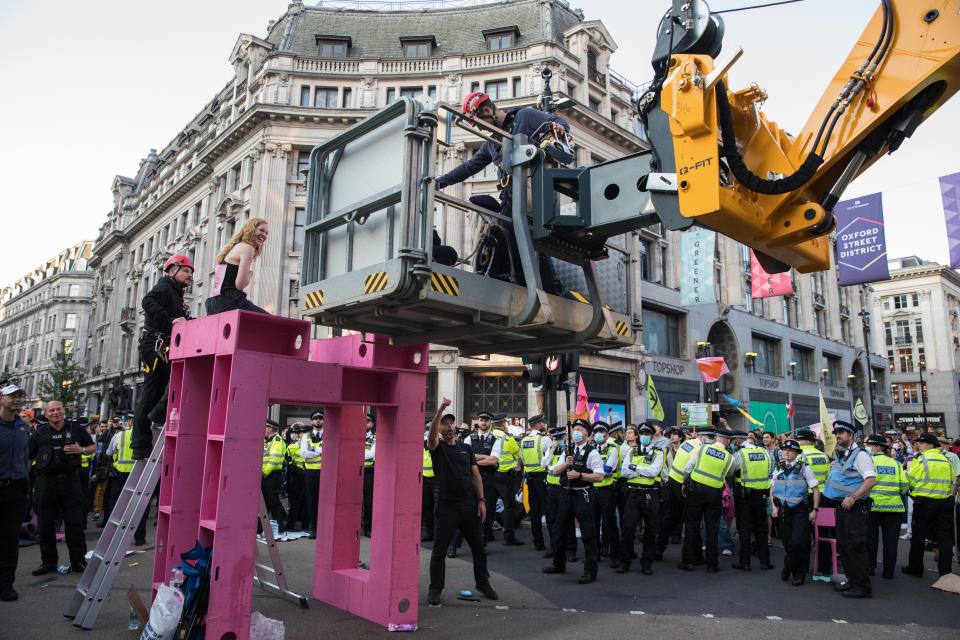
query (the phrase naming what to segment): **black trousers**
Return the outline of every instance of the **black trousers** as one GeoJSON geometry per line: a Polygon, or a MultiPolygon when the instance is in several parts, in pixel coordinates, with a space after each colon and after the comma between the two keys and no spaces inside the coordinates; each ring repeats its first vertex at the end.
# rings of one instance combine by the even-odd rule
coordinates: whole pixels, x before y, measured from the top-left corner
{"type": "MultiPolygon", "coordinates": [[[[625,512],[627,497],[627,481],[623,478],[618,478],[615,482],[616,492],[615,492],[620,529],[623,530],[625,512]]],[[[662,500],[662,495],[660,499],[662,500]]]]}
{"type": "Polygon", "coordinates": [[[131,447],[135,457],[148,457],[153,447],[151,425],[152,419],[162,416],[158,422],[165,419],[166,398],[171,366],[154,352],[155,338],[143,337],[140,341],[139,348],[141,360],[150,368],[145,375],[143,387],[135,409],[134,423],[131,435],[131,447]]]}
{"type": "Polygon", "coordinates": [[[241,310],[257,312],[266,314],[267,312],[263,309],[249,301],[245,292],[235,289],[230,289],[221,293],[221,295],[206,299],[204,304],[207,315],[212,315],[223,312],[233,310],[241,310]]]}
{"type": "Polygon", "coordinates": [[[781,537],[785,551],[784,567],[795,577],[804,576],[808,571],[810,562],[812,529],[809,519],[810,509],[805,502],[793,507],[782,505],[779,509],[779,519],[781,530],[781,537]]]}
{"type": "Polygon", "coordinates": [[[374,466],[364,466],[363,473],[362,519],[362,533],[366,536],[370,537],[372,525],[372,513],[374,486],[374,466]]]}
{"type": "Polygon", "coordinates": [[[261,489],[267,511],[271,519],[276,520],[279,528],[285,523],[286,515],[279,498],[282,482],[282,472],[279,470],[275,470],[261,480],[261,489]]]}
{"type": "Polygon", "coordinates": [[[738,487],[735,501],[737,530],[739,539],[739,563],[747,566],[751,565],[750,541],[752,532],[755,536],[756,546],[761,565],[770,565],[770,553],[768,543],[768,527],[766,509],[768,501],[769,492],[738,487]]]}
{"type": "MultiPolygon", "coordinates": [[[[104,520],[108,520],[111,516],[113,510],[129,477],[129,473],[116,473],[110,477],[108,482],[107,493],[105,500],[105,509],[104,520]]],[[[145,541],[146,524],[149,511],[149,503],[143,514],[134,535],[134,541],[145,541]]]]}
{"type": "Polygon", "coordinates": [[[515,488],[517,473],[514,469],[513,471],[495,472],[493,476],[493,487],[496,491],[492,493],[485,493],[487,504],[487,518],[492,528],[492,517],[495,513],[496,500],[498,496],[503,501],[503,524],[505,541],[515,538],[515,531],[517,524],[518,506],[515,493],[515,488]]]}
{"type": "Polygon", "coordinates": [[[892,577],[896,568],[897,560],[900,526],[905,519],[905,512],[871,511],[868,517],[867,542],[868,556],[868,567],[876,570],[880,539],[882,539],[883,549],[883,556],[882,560],[883,574],[888,577],[892,577]]]}
{"type": "Polygon", "coordinates": [[[920,497],[914,497],[911,544],[909,554],[909,569],[915,572],[924,570],[923,559],[925,543],[928,537],[936,542],[938,549],[938,569],[940,577],[950,573],[952,568],[954,527],[953,518],[954,498],[935,499],[920,497]]]}
{"type": "Polygon", "coordinates": [[[837,539],[838,557],[850,585],[854,587],[859,587],[867,591],[872,591],[871,581],[868,571],[867,533],[867,523],[872,503],[869,499],[857,501],[849,511],[843,508],[840,501],[827,499],[827,506],[835,508],[837,527],[837,539]]]}
{"type": "Polygon", "coordinates": [[[682,483],[678,482],[671,478],[667,482],[663,489],[663,509],[661,513],[661,520],[657,540],[657,548],[660,553],[666,549],[670,536],[681,536],[682,532],[685,513],[686,501],[682,494],[682,483]]]}
{"type": "Polygon", "coordinates": [[[641,566],[647,568],[651,567],[654,559],[656,543],[658,538],[660,522],[660,489],[653,486],[632,485],[628,484],[620,549],[621,558],[628,566],[636,555],[634,548],[634,540],[638,524],[642,521],[644,525],[643,538],[643,546],[641,556],[641,566]]]}
{"type": "Polygon", "coordinates": [[[298,521],[303,521],[305,511],[304,504],[304,496],[305,492],[304,479],[304,470],[296,466],[292,465],[287,468],[287,477],[286,490],[289,508],[286,523],[286,529],[291,530],[296,530],[298,521]]]}
{"type": "Polygon", "coordinates": [[[436,501],[435,497],[436,485],[436,481],[435,477],[423,477],[422,492],[422,501],[421,526],[425,533],[432,537],[435,531],[435,515],[436,501]]]}
{"type": "MultiPolygon", "coordinates": [[[[485,521],[482,524],[483,539],[486,540],[492,539],[492,527],[496,517],[496,490],[495,483],[497,472],[495,470],[488,472],[481,471],[481,477],[487,514],[485,521]]],[[[458,547],[463,538],[458,535],[458,540],[455,546],[458,547]]],[[[484,470],[484,467],[479,468],[484,470]]]]}
{"type": "Polygon", "coordinates": [[[318,506],[320,470],[304,470],[304,492],[305,516],[304,527],[314,533],[316,532],[316,525],[318,506]]]}
{"type": "Polygon", "coordinates": [[[28,506],[27,491],[27,481],[25,477],[0,487],[0,590],[7,588],[12,588],[18,563],[19,545],[19,532],[28,506]]]}
{"type": "Polygon", "coordinates": [[[528,490],[529,511],[532,539],[536,547],[541,547],[545,546],[542,523],[543,516],[546,512],[547,494],[546,472],[541,473],[530,473],[526,474],[526,479],[528,490]]]}
{"type": "Polygon", "coordinates": [[[699,535],[700,525],[702,520],[705,529],[706,563],[709,567],[717,567],[719,563],[718,537],[719,533],[719,522],[722,511],[721,503],[722,499],[722,489],[710,487],[693,481],[686,502],[686,511],[682,561],[685,565],[694,563],[700,557],[700,540],[699,535]]]}
{"type": "Polygon", "coordinates": [[[566,551],[570,529],[575,519],[579,522],[582,542],[585,550],[584,559],[584,575],[596,576],[598,570],[599,550],[592,503],[596,500],[593,488],[582,490],[566,489],[562,488],[559,498],[557,524],[558,539],[553,546],[553,563],[555,567],[565,571],[566,561],[566,551]]]}
{"type": "Polygon", "coordinates": [[[609,548],[609,554],[612,561],[621,558],[620,545],[620,534],[616,512],[617,506],[615,490],[615,485],[611,485],[595,488],[596,499],[594,503],[595,529],[600,533],[600,544],[609,548]]]}
{"type": "Polygon", "coordinates": [[[471,497],[454,500],[443,499],[437,500],[434,540],[430,561],[430,591],[442,591],[445,585],[445,567],[446,553],[455,533],[459,531],[470,547],[472,553],[475,584],[478,588],[489,584],[489,573],[487,567],[487,556],[482,536],[480,519],[477,513],[477,501],[471,497]]]}
{"type": "Polygon", "coordinates": [[[37,474],[38,523],[42,563],[57,565],[58,559],[57,544],[54,522],[58,514],[63,518],[67,545],[71,564],[82,563],[87,550],[82,527],[82,495],[79,472],[51,475],[37,474]]]}
{"type": "MultiPolygon", "coordinates": [[[[548,532],[550,537],[550,542],[551,550],[556,550],[559,539],[559,534],[557,530],[557,526],[559,511],[559,505],[562,488],[558,485],[548,483],[546,491],[547,521],[548,532]]],[[[565,552],[576,553],[576,546],[575,523],[571,519],[567,526],[566,545],[565,552]]]]}

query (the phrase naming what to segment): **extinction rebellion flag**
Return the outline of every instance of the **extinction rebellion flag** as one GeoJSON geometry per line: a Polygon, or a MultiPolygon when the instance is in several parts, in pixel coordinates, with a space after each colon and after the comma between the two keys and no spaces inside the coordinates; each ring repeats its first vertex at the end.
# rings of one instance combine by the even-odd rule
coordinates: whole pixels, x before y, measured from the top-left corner
{"type": "Polygon", "coordinates": [[[761,298],[794,294],[792,284],[791,275],[789,271],[775,274],[769,274],[763,269],[752,250],[751,251],[751,295],[754,299],[761,298]]]}
{"type": "Polygon", "coordinates": [[[837,219],[836,241],[839,283],[842,286],[889,280],[881,193],[876,193],[867,196],[839,202],[835,207],[834,212],[837,219]]]}

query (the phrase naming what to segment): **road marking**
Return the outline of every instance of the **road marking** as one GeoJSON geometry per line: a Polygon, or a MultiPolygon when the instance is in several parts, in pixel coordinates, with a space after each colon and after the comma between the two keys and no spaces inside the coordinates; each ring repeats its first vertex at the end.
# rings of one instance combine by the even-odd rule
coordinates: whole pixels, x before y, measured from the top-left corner
{"type": "Polygon", "coordinates": [[[509,608],[509,606],[505,605],[497,605],[495,608],[498,610],[508,610],[509,608]]]}
{"type": "Polygon", "coordinates": [[[832,621],[838,624],[847,624],[847,622],[846,620],[838,619],[832,619],[832,621]]]}
{"type": "Polygon", "coordinates": [[[767,616],[765,617],[769,620],[779,621],[782,621],[782,618],[779,616],[767,616]]]}
{"type": "Polygon", "coordinates": [[[714,618],[714,615],[709,613],[704,613],[706,614],[702,614],[703,617],[708,618],[714,618]]]}
{"type": "Polygon", "coordinates": [[[573,608],[563,608],[562,611],[565,612],[577,612],[577,609],[573,608]]]}
{"type": "Polygon", "coordinates": [[[645,613],[646,612],[634,610],[636,611],[630,611],[630,614],[633,615],[644,615],[645,613]]]}

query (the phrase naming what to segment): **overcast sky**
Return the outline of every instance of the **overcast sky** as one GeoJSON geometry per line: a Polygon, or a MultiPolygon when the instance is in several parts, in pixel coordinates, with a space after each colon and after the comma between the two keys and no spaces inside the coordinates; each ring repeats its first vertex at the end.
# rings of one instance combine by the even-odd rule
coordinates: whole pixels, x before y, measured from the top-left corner
{"type": "MultiPolygon", "coordinates": [[[[95,237],[112,205],[111,184],[115,174],[133,176],[150,148],[163,148],[233,75],[227,58],[240,32],[263,37],[268,20],[280,17],[287,7],[287,0],[234,0],[227,2],[168,0],[162,3],[110,0],[0,2],[0,42],[5,43],[0,68],[7,84],[0,98],[0,131],[6,147],[0,157],[5,245],[0,254],[0,286],[9,284],[68,246],[95,237]]],[[[878,0],[807,0],[796,4],[726,14],[725,51],[741,45],[746,52],[732,70],[730,88],[738,89],[755,82],[770,94],[763,112],[788,131],[799,131],[825,87],[878,6],[878,0]]],[[[960,171],[960,155],[957,150],[960,98],[955,98],[926,122],[895,155],[883,159],[848,189],[845,198],[882,191],[890,256],[916,255],[945,264],[947,248],[937,176],[960,171]]],[[[619,45],[610,66],[640,85],[652,76],[649,63],[659,16],[670,6],[669,0],[571,0],[572,6],[582,8],[587,19],[601,19],[619,45]]],[[[769,0],[712,0],[714,11],[765,3],[769,0]]]]}

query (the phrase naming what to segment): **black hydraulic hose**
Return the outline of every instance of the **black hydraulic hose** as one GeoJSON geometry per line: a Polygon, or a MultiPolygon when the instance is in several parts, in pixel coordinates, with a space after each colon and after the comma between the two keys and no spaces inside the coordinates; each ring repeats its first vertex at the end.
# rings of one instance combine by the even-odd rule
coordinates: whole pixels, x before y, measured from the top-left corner
{"type": "Polygon", "coordinates": [[[787,193],[798,189],[810,180],[824,161],[822,157],[811,151],[801,166],[791,175],[772,180],[762,178],[754,174],[745,164],[738,150],[733,127],[733,119],[725,85],[721,80],[716,83],[716,93],[718,112],[722,133],[722,152],[737,180],[752,191],[763,194],[772,195],[787,193]]]}

